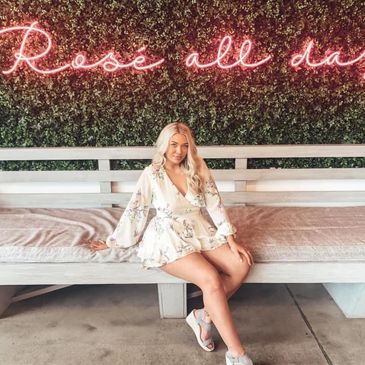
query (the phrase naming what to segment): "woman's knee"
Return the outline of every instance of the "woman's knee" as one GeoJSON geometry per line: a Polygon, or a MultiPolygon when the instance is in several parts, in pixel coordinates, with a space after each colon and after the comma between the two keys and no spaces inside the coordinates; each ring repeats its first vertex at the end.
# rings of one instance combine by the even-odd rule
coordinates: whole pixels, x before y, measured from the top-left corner
{"type": "Polygon", "coordinates": [[[249,273],[249,272],[251,268],[245,259],[243,262],[238,262],[235,266],[231,268],[230,272],[227,274],[229,275],[238,283],[242,283],[249,273]]]}
{"type": "Polygon", "coordinates": [[[210,263],[225,274],[229,276],[231,280],[238,284],[243,282],[245,278],[248,274],[251,268],[248,263],[245,257],[241,255],[243,261],[239,261],[227,244],[220,247],[214,250],[204,252],[204,256],[208,259],[210,263]]]}
{"type": "Polygon", "coordinates": [[[221,277],[217,270],[216,269],[212,269],[210,270],[205,272],[201,279],[201,281],[200,286],[203,292],[211,292],[215,291],[224,290],[223,282],[221,277]]]}

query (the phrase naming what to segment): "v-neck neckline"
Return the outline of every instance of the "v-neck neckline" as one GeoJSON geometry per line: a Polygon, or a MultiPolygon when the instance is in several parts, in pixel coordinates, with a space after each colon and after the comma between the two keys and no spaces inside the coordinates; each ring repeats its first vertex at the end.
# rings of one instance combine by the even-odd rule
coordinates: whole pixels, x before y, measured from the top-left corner
{"type": "Polygon", "coordinates": [[[185,195],[181,192],[173,182],[167,172],[164,166],[162,165],[161,165],[164,171],[166,176],[167,176],[167,178],[171,184],[177,191],[178,193],[186,199],[186,197],[188,193],[189,189],[189,186],[186,180],[186,184],[187,188],[185,195]]]}

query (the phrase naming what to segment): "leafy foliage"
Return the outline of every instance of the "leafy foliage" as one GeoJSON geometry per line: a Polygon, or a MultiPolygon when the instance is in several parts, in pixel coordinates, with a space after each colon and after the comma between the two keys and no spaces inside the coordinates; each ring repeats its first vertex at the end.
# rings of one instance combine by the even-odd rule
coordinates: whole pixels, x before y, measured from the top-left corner
{"type": "MultiPolygon", "coordinates": [[[[364,63],[344,68],[333,67],[294,70],[287,64],[293,52],[300,50],[304,42],[310,38],[317,40],[316,53],[319,57],[328,49],[341,49],[350,57],[359,54],[363,45],[363,23],[365,9],[357,0],[331,1],[315,0],[289,1],[285,0],[209,1],[168,0],[142,1],[40,0],[1,0],[0,26],[30,23],[35,20],[53,36],[54,48],[42,67],[68,63],[79,49],[89,55],[101,55],[112,49],[127,59],[141,47],[146,46],[149,55],[166,59],[162,67],[149,72],[123,71],[108,75],[100,71],[69,70],[52,76],[39,76],[25,67],[13,76],[0,76],[0,147],[152,145],[164,125],[172,121],[183,120],[192,127],[198,144],[323,144],[364,143],[365,102],[363,73],[364,63]],[[246,35],[254,40],[255,54],[271,53],[274,57],[271,62],[254,70],[245,71],[238,68],[227,70],[210,69],[195,71],[185,67],[184,58],[190,51],[199,49],[207,60],[215,59],[218,42],[226,34],[230,34],[238,44],[246,35]]],[[[0,35],[0,64],[2,69],[12,64],[11,54],[19,47],[20,35],[15,42],[0,35]]],[[[348,159],[339,163],[348,167],[356,165],[356,160],[348,159]]],[[[298,161],[299,166],[307,166],[308,161],[298,161]]]]}

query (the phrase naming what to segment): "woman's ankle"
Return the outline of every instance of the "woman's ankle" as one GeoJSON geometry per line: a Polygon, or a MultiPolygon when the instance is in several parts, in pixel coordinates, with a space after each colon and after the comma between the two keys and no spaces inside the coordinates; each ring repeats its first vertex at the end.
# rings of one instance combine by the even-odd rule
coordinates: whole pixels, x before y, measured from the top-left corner
{"type": "Polygon", "coordinates": [[[246,353],[245,349],[242,347],[240,348],[233,348],[235,349],[231,348],[228,348],[229,353],[234,357],[237,357],[244,356],[246,353]]]}
{"type": "Polygon", "coordinates": [[[208,312],[204,309],[206,308],[202,308],[200,309],[202,312],[202,317],[205,322],[211,322],[211,319],[208,312]]]}

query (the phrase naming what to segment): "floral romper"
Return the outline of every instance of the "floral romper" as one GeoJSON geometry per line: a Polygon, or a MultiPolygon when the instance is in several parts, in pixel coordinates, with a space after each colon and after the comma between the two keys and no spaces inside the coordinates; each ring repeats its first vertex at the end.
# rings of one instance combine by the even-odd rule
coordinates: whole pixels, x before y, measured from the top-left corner
{"type": "Polygon", "coordinates": [[[230,223],[214,180],[208,169],[209,180],[205,182],[204,194],[195,194],[188,188],[185,197],[176,187],[167,174],[163,166],[157,168],[150,164],[143,171],[137,183],[136,188],[113,233],[107,237],[106,244],[110,247],[119,247],[126,248],[137,244],[144,229],[151,203],[155,208],[156,214],[149,223],[144,233],[138,249],[137,256],[141,258],[144,269],[161,266],[191,253],[214,249],[227,242],[226,236],[236,233],[236,228],[230,223]],[[202,207],[206,208],[216,227],[212,226],[204,217],[201,212],[202,207]]]}

